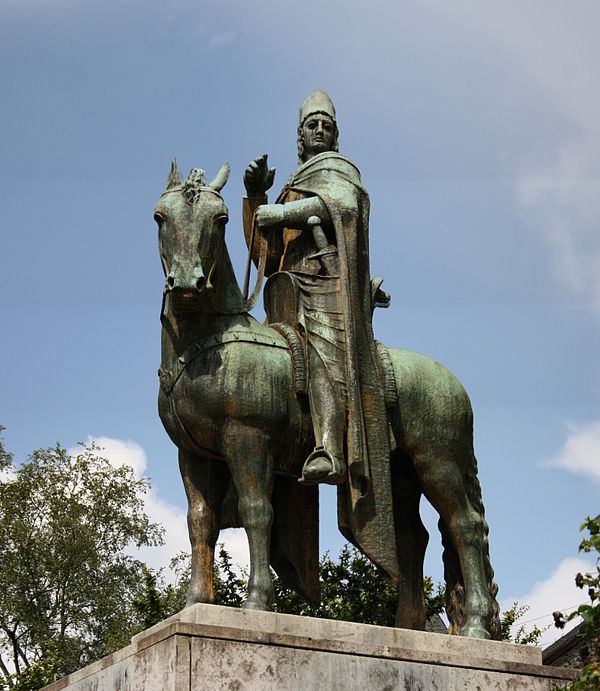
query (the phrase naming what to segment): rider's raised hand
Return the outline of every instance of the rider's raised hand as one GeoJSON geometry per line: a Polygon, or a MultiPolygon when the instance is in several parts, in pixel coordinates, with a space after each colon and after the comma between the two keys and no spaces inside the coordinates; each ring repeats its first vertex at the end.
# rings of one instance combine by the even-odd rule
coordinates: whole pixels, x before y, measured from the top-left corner
{"type": "Polygon", "coordinates": [[[275,174],[275,168],[269,168],[267,161],[268,154],[264,154],[250,162],[244,174],[244,183],[248,197],[263,197],[268,189],[272,186],[275,174]]]}

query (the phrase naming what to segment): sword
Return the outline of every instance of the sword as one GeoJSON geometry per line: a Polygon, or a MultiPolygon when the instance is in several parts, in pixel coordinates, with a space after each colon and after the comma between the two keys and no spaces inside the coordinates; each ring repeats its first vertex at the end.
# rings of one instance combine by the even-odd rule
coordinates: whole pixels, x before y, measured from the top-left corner
{"type": "Polygon", "coordinates": [[[326,275],[336,275],[338,271],[335,255],[336,251],[335,247],[330,245],[322,228],[321,223],[321,219],[317,216],[310,216],[307,221],[308,226],[312,228],[313,238],[318,251],[313,257],[318,257],[320,260],[326,275]]]}

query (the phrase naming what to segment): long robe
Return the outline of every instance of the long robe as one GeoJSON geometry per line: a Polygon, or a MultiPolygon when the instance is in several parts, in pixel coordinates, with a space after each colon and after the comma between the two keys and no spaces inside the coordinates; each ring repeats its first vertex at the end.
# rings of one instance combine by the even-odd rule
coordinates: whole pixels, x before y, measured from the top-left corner
{"type": "MultiPolygon", "coordinates": [[[[334,232],[338,255],[340,298],[344,325],[347,401],[347,447],[348,481],[338,487],[338,523],[344,536],[393,577],[398,573],[392,498],[387,417],[372,325],[372,310],[368,244],[369,197],[361,183],[359,171],[350,160],[336,152],[325,152],[315,156],[298,168],[279,195],[278,203],[301,197],[319,196],[327,209],[334,232]]],[[[289,229],[265,232],[268,243],[267,276],[285,265],[285,244],[283,240],[289,229]]],[[[253,249],[253,257],[257,260],[258,242],[253,249]]]]}

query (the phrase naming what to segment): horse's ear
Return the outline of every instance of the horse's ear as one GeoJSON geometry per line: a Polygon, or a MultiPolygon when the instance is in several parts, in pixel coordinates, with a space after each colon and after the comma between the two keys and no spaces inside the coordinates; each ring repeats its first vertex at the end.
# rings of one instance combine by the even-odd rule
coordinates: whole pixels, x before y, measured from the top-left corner
{"type": "Polygon", "coordinates": [[[178,169],[175,157],[174,156],[171,163],[171,167],[168,179],[167,178],[166,189],[168,190],[181,185],[180,170],[178,169]]]}
{"type": "Polygon", "coordinates": [[[208,186],[218,192],[223,188],[227,181],[230,173],[230,164],[226,161],[221,167],[219,171],[214,179],[208,186]]]}

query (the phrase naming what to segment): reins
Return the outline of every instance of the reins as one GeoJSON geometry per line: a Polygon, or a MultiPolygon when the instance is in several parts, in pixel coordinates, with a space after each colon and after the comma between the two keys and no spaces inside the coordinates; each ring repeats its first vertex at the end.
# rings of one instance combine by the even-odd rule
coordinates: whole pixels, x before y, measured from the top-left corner
{"type": "Polygon", "coordinates": [[[260,294],[261,288],[265,273],[267,254],[267,240],[264,234],[259,230],[259,256],[256,280],[252,295],[248,298],[249,285],[251,269],[252,251],[257,230],[256,211],[253,217],[251,237],[250,238],[243,293],[244,309],[249,312],[253,309],[260,294]]]}

